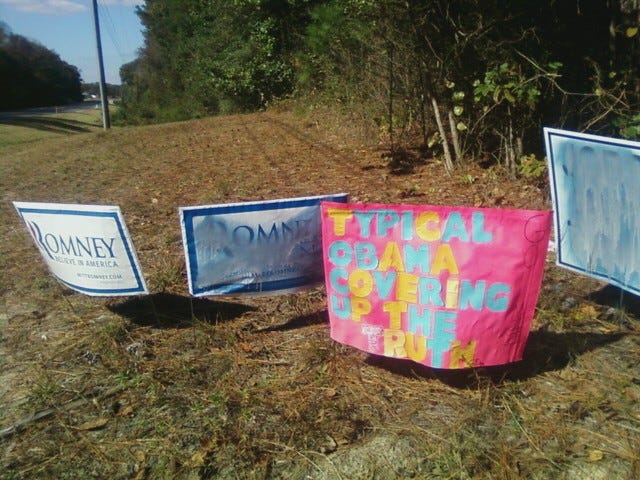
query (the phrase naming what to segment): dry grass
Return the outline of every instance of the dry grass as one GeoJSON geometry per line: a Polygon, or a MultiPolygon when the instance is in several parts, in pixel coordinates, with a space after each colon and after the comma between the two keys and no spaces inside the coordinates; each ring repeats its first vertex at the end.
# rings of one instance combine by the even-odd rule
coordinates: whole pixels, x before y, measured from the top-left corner
{"type": "Polygon", "coordinates": [[[383,152],[328,117],[297,117],[283,111],[172,124],[70,135],[3,148],[0,158],[3,220],[0,230],[3,311],[0,315],[0,479],[144,479],[256,478],[301,479],[485,478],[637,478],[640,471],[640,343],[637,302],[627,296],[620,310],[619,296],[597,282],[548,266],[533,330],[522,363],[484,370],[447,372],[368,355],[330,341],[323,288],[274,298],[194,299],[187,292],[176,207],[347,191],[358,201],[395,202],[538,208],[548,206],[544,192],[493,170],[472,166],[447,178],[440,163],[419,160],[401,175],[393,174],[383,152]],[[12,207],[11,200],[120,204],[153,294],[143,298],[96,299],[69,292],[50,278],[12,207]]]}

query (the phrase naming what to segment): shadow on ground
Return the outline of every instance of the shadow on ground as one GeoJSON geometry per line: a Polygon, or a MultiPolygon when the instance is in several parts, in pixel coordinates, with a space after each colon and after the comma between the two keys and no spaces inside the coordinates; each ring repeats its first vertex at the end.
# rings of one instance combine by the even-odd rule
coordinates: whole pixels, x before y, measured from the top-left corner
{"type": "MultiPolygon", "coordinates": [[[[565,368],[571,360],[581,355],[624,338],[624,333],[607,334],[595,333],[573,332],[556,333],[545,330],[539,330],[530,333],[523,355],[523,360],[506,365],[471,369],[450,370],[429,368],[408,360],[390,358],[371,354],[364,362],[368,365],[386,370],[395,374],[407,377],[415,377],[438,380],[455,388],[466,389],[473,389],[488,382],[498,384],[506,381],[525,380],[546,372],[559,370],[565,368]]],[[[292,330],[320,324],[329,324],[328,312],[324,310],[292,318],[285,323],[258,329],[257,333],[292,330]]]]}
{"type": "Polygon", "coordinates": [[[640,317],[640,297],[612,285],[606,285],[605,287],[589,295],[587,299],[604,306],[607,306],[622,310],[626,313],[635,316],[636,318],[640,317]]]}
{"type": "Polygon", "coordinates": [[[55,133],[78,133],[89,132],[97,128],[95,124],[76,120],[55,118],[44,116],[17,116],[9,118],[0,118],[0,124],[24,127],[44,131],[55,133]]]}
{"type": "Polygon", "coordinates": [[[216,301],[165,293],[158,293],[150,295],[132,298],[121,302],[112,304],[107,307],[110,311],[127,318],[135,324],[142,326],[152,326],[162,328],[184,328],[192,326],[194,322],[205,322],[214,324],[231,320],[240,316],[247,312],[256,310],[256,308],[248,305],[237,303],[216,301]]]}
{"type": "Polygon", "coordinates": [[[388,159],[388,167],[391,173],[395,175],[408,175],[414,172],[416,166],[425,163],[424,151],[416,150],[416,151],[403,148],[394,148],[391,150],[383,154],[382,157],[388,159]]]}
{"type": "Polygon", "coordinates": [[[370,356],[365,363],[403,376],[436,379],[455,388],[466,389],[474,389],[487,382],[496,383],[512,380],[525,380],[545,372],[559,370],[567,366],[571,359],[590,351],[621,339],[625,334],[606,334],[571,332],[557,333],[540,330],[531,333],[527,342],[522,361],[500,366],[471,369],[453,370],[432,369],[410,361],[374,356],[370,356]]]}
{"type": "Polygon", "coordinates": [[[287,331],[314,325],[323,324],[329,324],[328,312],[325,310],[323,311],[315,312],[293,318],[283,324],[276,325],[256,330],[260,333],[264,332],[287,331]]]}

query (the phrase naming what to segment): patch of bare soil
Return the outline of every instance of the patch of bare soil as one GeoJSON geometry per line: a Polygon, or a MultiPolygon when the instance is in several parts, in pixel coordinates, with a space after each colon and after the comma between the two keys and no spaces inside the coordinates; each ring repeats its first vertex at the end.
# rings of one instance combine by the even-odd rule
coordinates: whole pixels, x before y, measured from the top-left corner
{"type": "Polygon", "coordinates": [[[408,152],[398,159],[330,117],[299,117],[282,111],[91,133],[5,148],[0,159],[3,222],[0,226],[2,312],[0,318],[0,478],[7,479],[203,479],[207,478],[334,479],[469,478],[629,479],[640,477],[640,309],[637,300],[592,280],[561,271],[549,261],[533,327],[523,362],[498,368],[449,372],[424,368],[414,363],[371,356],[329,340],[324,289],[270,298],[192,298],[188,295],[177,208],[183,206],[347,192],[353,201],[537,208],[549,208],[546,188],[471,163],[446,176],[442,163],[408,152]],[[121,205],[152,294],[148,297],[103,299],[86,297],[66,290],[50,277],[12,206],[11,200],[121,205]]]}

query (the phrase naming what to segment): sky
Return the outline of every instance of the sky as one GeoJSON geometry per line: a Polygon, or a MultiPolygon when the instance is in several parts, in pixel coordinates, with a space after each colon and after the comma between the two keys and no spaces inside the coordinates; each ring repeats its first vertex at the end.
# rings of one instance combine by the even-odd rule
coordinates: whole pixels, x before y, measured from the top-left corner
{"type": "MultiPolygon", "coordinates": [[[[0,22],[7,24],[11,32],[36,41],[59,55],[62,60],[79,68],[83,83],[99,82],[99,71],[92,5],[92,0],[0,0],[0,22]]],[[[139,48],[143,46],[142,26],[135,12],[135,6],[143,4],[143,0],[97,0],[106,83],[121,84],[119,70],[122,65],[135,59],[139,48]]]]}

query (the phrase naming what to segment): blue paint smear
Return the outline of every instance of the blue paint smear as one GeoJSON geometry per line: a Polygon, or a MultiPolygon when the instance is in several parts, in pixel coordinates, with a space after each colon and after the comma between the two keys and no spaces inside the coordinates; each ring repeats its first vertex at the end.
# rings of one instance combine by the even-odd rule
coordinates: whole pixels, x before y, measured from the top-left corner
{"type": "Polygon", "coordinates": [[[636,293],[640,293],[640,144],[635,148],[627,142],[621,145],[614,140],[602,137],[576,138],[567,133],[561,135],[549,133],[548,144],[556,213],[556,232],[558,247],[558,263],[609,282],[636,293]]]}

